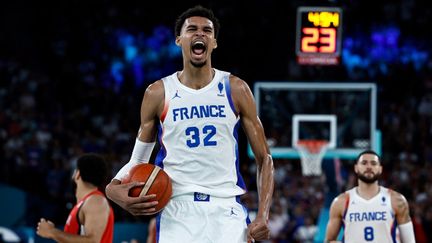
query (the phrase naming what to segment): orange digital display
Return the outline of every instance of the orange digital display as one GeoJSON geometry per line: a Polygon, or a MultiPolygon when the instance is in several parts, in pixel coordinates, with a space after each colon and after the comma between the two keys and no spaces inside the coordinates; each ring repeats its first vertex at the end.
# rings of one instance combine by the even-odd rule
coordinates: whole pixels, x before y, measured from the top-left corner
{"type": "Polygon", "coordinates": [[[300,64],[319,64],[330,65],[339,63],[340,47],[342,10],[339,8],[315,7],[299,7],[297,13],[297,26],[296,47],[297,59],[300,64]]]}

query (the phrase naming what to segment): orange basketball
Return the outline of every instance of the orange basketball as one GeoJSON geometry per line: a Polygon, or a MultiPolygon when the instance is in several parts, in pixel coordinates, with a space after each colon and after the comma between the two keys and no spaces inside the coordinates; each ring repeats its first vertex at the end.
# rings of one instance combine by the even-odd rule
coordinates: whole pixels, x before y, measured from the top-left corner
{"type": "Polygon", "coordinates": [[[145,185],[131,188],[129,192],[129,196],[134,197],[142,196],[152,194],[156,194],[154,200],[158,202],[155,213],[156,213],[163,209],[166,205],[170,199],[172,194],[172,185],[171,180],[167,173],[161,168],[152,164],[145,163],[141,163],[131,168],[129,172],[122,181],[122,183],[135,182],[133,181],[141,182],[145,182],[145,185]]]}

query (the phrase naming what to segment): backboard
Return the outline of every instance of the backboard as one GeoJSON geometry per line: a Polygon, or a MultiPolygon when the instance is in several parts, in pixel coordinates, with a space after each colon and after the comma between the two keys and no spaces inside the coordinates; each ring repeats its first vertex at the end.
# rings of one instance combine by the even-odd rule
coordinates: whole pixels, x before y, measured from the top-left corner
{"type": "MultiPolygon", "coordinates": [[[[321,139],[329,141],[331,145],[323,158],[353,159],[362,151],[366,149],[373,149],[379,153],[381,152],[380,133],[377,129],[376,123],[377,92],[375,83],[341,83],[307,82],[256,82],[254,88],[254,95],[256,100],[258,115],[263,123],[273,158],[300,158],[295,146],[296,140],[313,139],[321,139]]],[[[253,157],[250,147],[248,145],[248,155],[253,157]]]]}

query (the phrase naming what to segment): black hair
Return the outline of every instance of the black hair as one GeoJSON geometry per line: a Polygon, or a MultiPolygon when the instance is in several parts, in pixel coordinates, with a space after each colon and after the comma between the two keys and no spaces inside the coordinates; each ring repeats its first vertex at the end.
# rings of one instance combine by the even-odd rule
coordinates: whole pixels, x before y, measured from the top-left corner
{"type": "Polygon", "coordinates": [[[84,182],[90,183],[97,187],[102,187],[107,180],[108,172],[108,168],[107,164],[105,160],[102,156],[92,153],[88,153],[83,155],[78,158],[77,163],[77,169],[79,170],[81,177],[84,182]]]}
{"type": "Polygon", "coordinates": [[[378,162],[381,163],[381,158],[375,151],[371,150],[366,150],[364,151],[363,151],[358,155],[356,159],[356,163],[358,163],[361,156],[365,154],[372,154],[378,157],[378,162]]]}
{"type": "Polygon", "coordinates": [[[209,19],[213,24],[214,28],[215,38],[217,38],[219,33],[220,25],[219,21],[215,16],[212,10],[206,8],[200,5],[197,5],[193,7],[188,9],[179,16],[176,21],[175,26],[175,33],[176,37],[180,35],[182,26],[187,18],[198,16],[199,17],[203,17],[209,19]]]}

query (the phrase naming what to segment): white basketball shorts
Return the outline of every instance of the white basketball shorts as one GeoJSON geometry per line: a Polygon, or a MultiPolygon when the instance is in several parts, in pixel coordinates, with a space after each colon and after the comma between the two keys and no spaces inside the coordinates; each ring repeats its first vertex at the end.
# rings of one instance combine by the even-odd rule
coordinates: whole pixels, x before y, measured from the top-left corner
{"type": "Polygon", "coordinates": [[[236,197],[224,198],[214,197],[206,194],[198,193],[192,193],[173,197],[170,201],[157,217],[156,222],[156,238],[158,243],[247,243],[247,225],[249,221],[246,208],[242,205],[236,197]]]}

